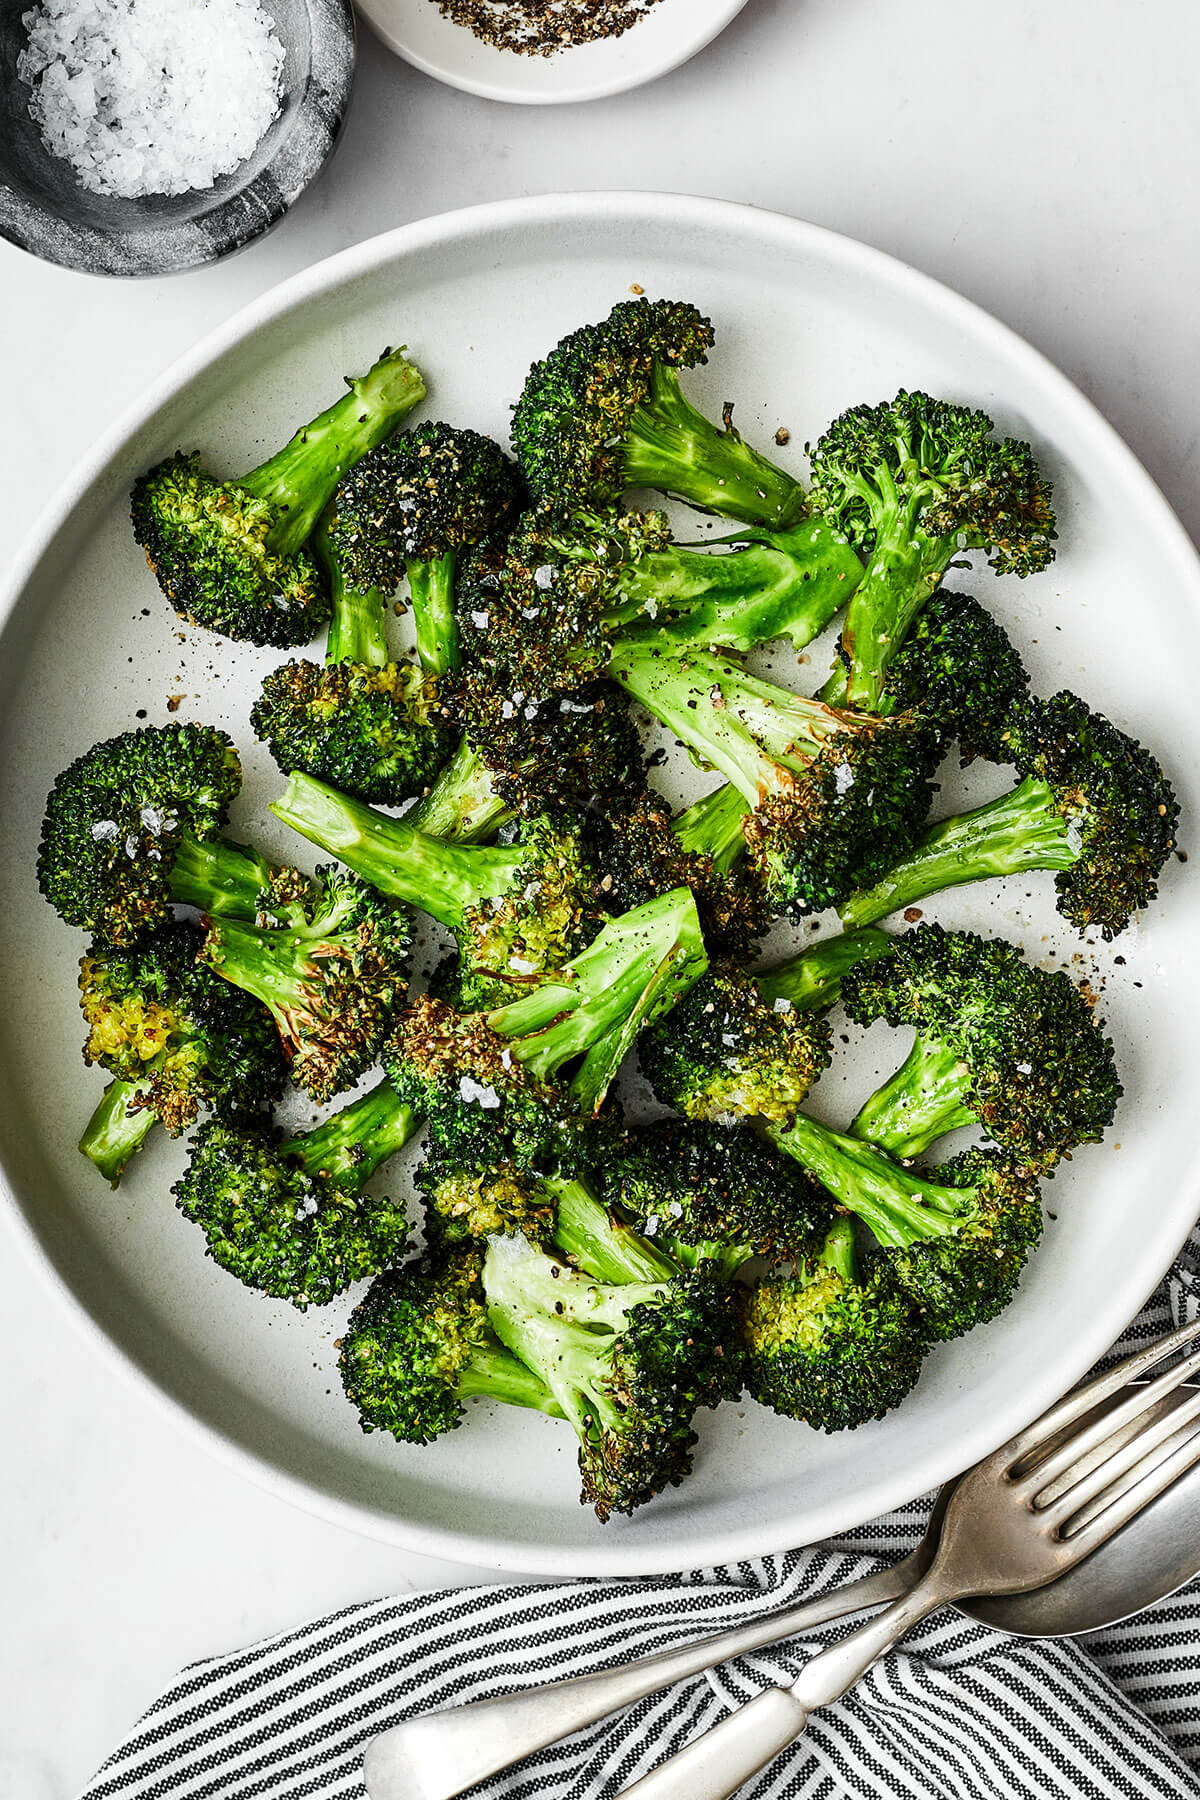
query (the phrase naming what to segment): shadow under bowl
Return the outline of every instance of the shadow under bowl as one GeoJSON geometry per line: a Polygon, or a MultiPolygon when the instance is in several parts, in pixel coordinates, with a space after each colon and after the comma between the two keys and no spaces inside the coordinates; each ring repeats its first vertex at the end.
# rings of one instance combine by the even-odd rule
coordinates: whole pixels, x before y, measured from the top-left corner
{"type": "Polygon", "coordinates": [[[129,198],[94,193],[82,186],[68,162],[50,154],[28,109],[31,90],[16,75],[17,58],[27,39],[22,17],[36,0],[0,0],[0,235],[40,258],[86,273],[125,277],[166,275],[199,267],[239,250],[272,228],[324,167],[337,142],[349,102],[355,59],[355,23],[351,0],[261,0],[284,50],[280,111],[251,155],[207,190],[129,198]]]}

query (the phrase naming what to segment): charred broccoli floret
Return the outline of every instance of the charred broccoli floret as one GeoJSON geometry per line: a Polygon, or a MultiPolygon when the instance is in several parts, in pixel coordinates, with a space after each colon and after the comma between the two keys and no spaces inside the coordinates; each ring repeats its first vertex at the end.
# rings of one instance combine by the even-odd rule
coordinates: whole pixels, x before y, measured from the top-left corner
{"type": "Polygon", "coordinates": [[[791,1276],[770,1276],[741,1295],[741,1326],[747,1387],[752,1396],[775,1411],[827,1432],[852,1429],[867,1421],[882,1418],[905,1398],[918,1378],[927,1346],[909,1301],[878,1274],[859,1279],[852,1221],[844,1218],[834,1223],[818,1258],[791,1276]]]}
{"type": "Polygon", "coordinates": [[[512,440],[532,494],[573,510],[611,505],[629,488],[647,487],[674,494],[700,508],[739,520],[779,527],[793,523],[805,510],[803,492],[791,478],[749,447],[733,429],[727,409],[724,429],[718,429],[683,397],[678,370],[704,362],[715,339],[711,323],[686,302],[641,300],[618,303],[603,322],[580,328],[563,338],[547,358],[533,365],[513,414],[512,440]]]}
{"type": "Polygon", "coordinates": [[[287,1139],[272,1129],[210,1121],[197,1133],[188,1169],[173,1190],[180,1211],[204,1231],[209,1256],[244,1284],[300,1308],[327,1303],[354,1283],[398,1261],[408,1248],[405,1208],[390,1200],[367,1196],[361,1191],[372,1174],[413,1136],[420,1121],[385,1081],[313,1130],[287,1139]]]}
{"type": "Polygon", "coordinates": [[[952,1338],[998,1315],[1011,1301],[1027,1258],[1039,1239],[1042,1226],[1038,1169],[984,1151],[973,1151],[924,1175],[903,1167],[879,1149],[799,1114],[787,1128],[768,1127],[769,1136],[828,1189],[838,1203],[865,1223],[882,1249],[881,1270],[920,1310],[922,1332],[934,1339],[952,1338]]]}
{"type": "Polygon", "coordinates": [[[983,549],[996,572],[1024,576],[1044,568],[1053,557],[1054,523],[1050,484],[1042,477],[1028,443],[992,437],[993,423],[984,413],[903,390],[890,403],[857,406],[842,414],[809,451],[812,469],[810,508],[846,533],[867,562],[867,570],[851,599],[840,643],[845,675],[835,675],[823,697],[871,712],[878,707],[887,666],[918,613],[953,562],[970,549],[983,549]]]}
{"type": "Polygon", "coordinates": [[[911,852],[866,892],[852,896],[840,912],[845,924],[858,927],[910,906],[943,889],[991,876],[1055,869],[1059,911],[1082,933],[1095,929],[1107,940],[1122,931],[1134,913],[1154,900],[1159,875],[1175,843],[1178,803],[1163,769],[1146,749],[1065,690],[1047,701],[1031,698],[1014,705],[1004,732],[1004,756],[1023,778],[1015,788],[991,803],[933,824],[911,852]]]}
{"type": "Polygon", "coordinates": [[[351,1315],[341,1341],[339,1367],[346,1395],[358,1411],[363,1432],[382,1430],[407,1443],[424,1445],[460,1424],[466,1399],[484,1397],[562,1417],[561,1408],[543,1381],[502,1346],[490,1328],[480,1282],[482,1252],[464,1252],[451,1257],[419,1257],[379,1275],[351,1315]]]}
{"type": "Polygon", "coordinates": [[[608,1284],[557,1260],[516,1235],[491,1239],[482,1271],[488,1321],[503,1344],[543,1380],[578,1436],[583,1498],[604,1522],[613,1512],[630,1513],[668,1486],[679,1484],[691,1467],[695,1411],[735,1395],[741,1384],[729,1286],[706,1267],[662,1281],[608,1284]]]}
{"type": "Polygon", "coordinates": [[[172,903],[193,905],[212,915],[294,917],[304,907],[307,880],[217,836],[241,782],[241,767],[233,742],[217,728],[195,724],[172,724],[127,732],[92,747],[59,775],[48,798],[37,865],[40,890],[68,924],[84,927],[116,946],[127,946],[168,919],[172,903]]]}
{"type": "Polygon", "coordinates": [[[196,960],[203,934],[190,923],[172,922],[126,951],[94,943],[80,964],[80,997],[88,1032],[83,1060],[102,1067],[125,1087],[124,1099],[107,1091],[79,1146],[113,1183],[156,1118],[173,1137],[185,1130],[205,1107],[227,1117],[248,1114],[271,1105],[281,1096],[288,1075],[271,1016],[253,999],[232,989],[196,960]]]}
{"type": "Polygon", "coordinates": [[[842,1000],[851,1017],[864,1026],[881,1017],[894,1026],[913,1026],[918,1034],[906,1062],[862,1107],[851,1130],[905,1160],[919,1155],[945,1133],[977,1122],[1004,1151],[1027,1161],[1051,1162],[1085,1142],[1098,1141],[1112,1120],[1121,1091],[1111,1043],[1097,1025],[1085,996],[1064,972],[1031,967],[1017,948],[1005,941],[924,925],[895,940],[890,955],[857,965],[842,981],[842,1000]]]}
{"type": "Polygon", "coordinates": [[[259,927],[232,920],[209,920],[202,953],[207,964],[228,982],[261,1000],[275,1020],[295,1082],[321,1103],[350,1087],[378,1058],[380,1049],[405,999],[411,934],[408,914],[362,881],[331,865],[316,871],[316,898],[309,918],[291,927],[259,927]]]}
{"type": "Polygon", "coordinates": [[[275,456],[240,478],[219,483],[206,470],[199,453],[176,453],[137,480],[130,496],[133,531],[166,597],[183,619],[225,635],[263,645],[290,647],[308,642],[330,615],[326,584],[307,546],[318,520],[348,468],[383,439],[425,396],[424,380],[400,351],[386,351],[365,376],[348,380],[349,392],[301,430],[275,456]]]}
{"type": "Polygon", "coordinates": [[[669,1118],[627,1131],[594,1167],[594,1176],[604,1201],[621,1209],[646,1236],[682,1259],[687,1251],[716,1258],[730,1268],[758,1254],[776,1260],[806,1260],[818,1254],[833,1212],[830,1197],[793,1159],[779,1155],[753,1131],[669,1118]]]}
{"type": "Polygon", "coordinates": [[[979,756],[995,762],[1004,760],[1004,737],[1015,706],[1025,695],[1029,680],[1022,659],[998,621],[974,599],[966,595],[939,589],[931,598],[886,668],[879,706],[881,712],[899,711],[923,715],[939,733],[945,749],[956,741],[964,766],[979,756]]]}
{"type": "Polygon", "coordinates": [[[937,735],[919,715],[897,714],[885,719],[838,710],[756,678],[732,659],[703,651],[673,658],[629,644],[615,650],[610,670],[619,681],[698,756],[727,776],[751,808],[743,824],[750,870],[772,909],[798,915],[832,906],[866,881],[863,870],[883,871],[914,838],[929,809],[931,771],[937,759],[937,735]]]}

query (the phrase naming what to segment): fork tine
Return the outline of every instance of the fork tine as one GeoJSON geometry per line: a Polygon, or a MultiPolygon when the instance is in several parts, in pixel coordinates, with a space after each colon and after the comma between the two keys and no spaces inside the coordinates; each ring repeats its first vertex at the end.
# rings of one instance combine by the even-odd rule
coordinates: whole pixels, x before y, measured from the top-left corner
{"type": "Polygon", "coordinates": [[[1200,1318],[1171,1333],[1148,1348],[1124,1360],[1112,1369],[1075,1389],[1006,1444],[1002,1451],[1009,1469],[1034,1451],[1056,1432],[1079,1420],[1100,1401],[1153,1368],[1176,1350],[1185,1347],[1200,1337],[1200,1318]]]}
{"type": "Polygon", "coordinates": [[[1200,1346],[1192,1354],[1150,1382],[1140,1386],[1123,1402],[1083,1429],[1069,1436],[1044,1458],[1025,1470],[1016,1465],[1012,1478],[1019,1487],[1030,1493],[1041,1491],[1125,1425],[1135,1421],[1200,1370],[1200,1346]]]}
{"type": "Polygon", "coordinates": [[[1143,1431],[1131,1437],[1112,1455],[1092,1468],[1075,1483],[1056,1495],[1048,1505],[1038,1507],[1035,1495],[1034,1504],[1039,1520],[1052,1527],[1061,1528],[1070,1520],[1079,1516],[1089,1502],[1102,1496],[1122,1477],[1141,1466],[1143,1474],[1149,1474],[1157,1462],[1151,1454],[1171,1442],[1189,1425],[1200,1418],[1200,1392],[1196,1392],[1189,1401],[1158,1418],[1143,1431]]]}
{"type": "Polygon", "coordinates": [[[1200,1426],[1189,1433],[1182,1444],[1155,1465],[1145,1477],[1126,1489],[1115,1499],[1063,1540],[1084,1557],[1106,1542],[1191,1469],[1200,1463],[1200,1426]]]}

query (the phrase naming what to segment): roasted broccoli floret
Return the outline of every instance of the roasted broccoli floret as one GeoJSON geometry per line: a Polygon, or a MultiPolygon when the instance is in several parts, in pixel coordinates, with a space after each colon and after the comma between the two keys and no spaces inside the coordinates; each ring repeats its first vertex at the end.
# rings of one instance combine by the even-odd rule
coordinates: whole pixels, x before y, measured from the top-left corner
{"type": "Polygon", "coordinates": [[[863,1220],[884,1252],[880,1264],[883,1278],[893,1282],[920,1310],[922,1332],[934,1339],[952,1338],[998,1315],[1011,1301],[1026,1261],[1041,1235],[1042,1219],[1039,1191],[1040,1170],[985,1151],[972,1151],[924,1175],[904,1167],[876,1147],[798,1114],[787,1128],[768,1126],[768,1136],[826,1187],[841,1206],[863,1220]]]}
{"type": "Polygon", "coordinates": [[[658,1282],[603,1283],[532,1246],[518,1235],[490,1239],[482,1273],[488,1320],[501,1342],[543,1380],[578,1436],[583,1498],[604,1522],[613,1512],[630,1513],[668,1486],[677,1485],[690,1469],[695,1438],[691,1423],[697,1410],[733,1396],[741,1386],[729,1285],[707,1266],[658,1282]]]}
{"type": "Polygon", "coordinates": [[[347,1397],[358,1411],[363,1431],[385,1430],[402,1442],[424,1445],[460,1424],[466,1399],[485,1397],[563,1417],[560,1406],[540,1378],[502,1347],[489,1326],[480,1281],[482,1252],[467,1252],[448,1257],[420,1257],[378,1276],[351,1315],[341,1340],[339,1367],[347,1397]]]}
{"type": "Polygon", "coordinates": [[[306,879],[216,835],[241,784],[241,769],[234,743],[217,728],[195,724],[171,724],[127,732],[94,746],[59,775],[48,798],[38,862],[40,890],[68,924],[79,926],[118,946],[130,946],[142,933],[166,923],[172,903],[193,905],[212,915],[294,917],[303,909],[308,885],[306,879]]]}
{"type": "Polygon", "coordinates": [[[196,926],[181,921],[168,924],[127,951],[95,943],[81,961],[80,996],[88,1031],[83,1060],[102,1067],[125,1087],[124,1098],[107,1091],[79,1146],[114,1183],[156,1118],[176,1137],[207,1107],[226,1117],[249,1114],[275,1103],[286,1085],[287,1069],[270,1015],[257,1001],[232,989],[196,960],[203,936],[196,926]]]}
{"type": "Polygon", "coordinates": [[[909,1301],[878,1273],[859,1278],[852,1221],[843,1218],[833,1223],[819,1257],[790,1276],[770,1276],[741,1294],[741,1324],[747,1388],[753,1397],[777,1412],[829,1433],[850,1428],[883,1417],[904,1399],[917,1381],[927,1346],[909,1301]]]}
{"type": "Polygon", "coordinates": [[[378,1058],[380,1049],[406,997],[410,923],[405,911],[350,873],[328,865],[316,872],[314,901],[309,919],[290,927],[260,927],[232,920],[208,920],[202,954],[208,965],[229,982],[262,1002],[274,1018],[295,1082],[321,1103],[350,1087],[378,1058]]]}
{"type": "Polygon", "coordinates": [[[692,1119],[768,1118],[783,1124],[792,1116],[831,1059],[831,1032],[822,1012],[796,1009],[786,1000],[765,1000],[753,978],[731,964],[713,966],[681,999],[668,1017],[644,1033],[638,1044],[641,1067],[660,1100],[692,1119]]]}
{"type": "Polygon", "coordinates": [[[424,380],[400,351],[386,351],[365,376],[348,380],[349,392],[301,430],[276,455],[240,478],[219,483],[207,472],[199,453],[176,453],[137,480],[130,496],[133,531],[167,599],[185,620],[232,637],[263,645],[290,647],[308,642],[329,617],[328,588],[307,546],[317,521],[348,468],[375,446],[425,397],[424,380]]]}
{"type": "Polygon", "coordinates": [[[998,621],[970,596],[939,589],[930,599],[885,670],[879,710],[922,714],[940,734],[945,749],[957,741],[963,766],[980,756],[996,762],[1004,759],[1003,739],[1016,704],[1024,697],[1029,681],[1022,659],[998,621]]]}
{"type": "Polygon", "coordinates": [[[465,1014],[428,996],[408,1010],[385,1052],[385,1065],[401,1093],[427,1118],[431,1138],[445,1156],[461,1168],[488,1168],[507,1162],[545,1175],[577,1163],[586,1152],[586,1133],[622,1060],[642,1027],[671,1006],[707,966],[702,936],[691,892],[680,889],[606,923],[588,948],[561,970],[537,983],[520,999],[486,1013],[465,1014]]]}
{"type": "Polygon", "coordinates": [[[711,323],[686,302],[641,300],[617,304],[604,322],[574,330],[531,369],[513,415],[512,440],[531,492],[573,511],[611,505],[629,488],[647,487],[674,494],[700,508],[735,519],[777,527],[793,523],[805,511],[804,493],[790,477],[749,447],[733,429],[728,408],[723,429],[718,429],[683,397],[678,370],[704,362],[715,338],[711,323]]]}
{"type": "Polygon", "coordinates": [[[172,1190],[182,1214],[204,1230],[209,1256],[246,1285],[299,1307],[326,1304],[355,1282],[397,1262],[407,1249],[407,1224],[403,1205],[361,1192],[371,1175],[412,1138],[420,1122],[386,1081],[313,1130],[287,1139],[271,1128],[210,1121],[197,1133],[188,1169],[172,1190]]]}
{"type": "Polygon", "coordinates": [[[1002,1150],[1027,1161],[1052,1162],[1084,1142],[1099,1141],[1112,1119],[1122,1090],[1110,1041],[1101,1031],[1083,994],[1064,972],[1031,967],[1017,948],[1005,941],[924,925],[895,940],[890,955],[854,967],[842,981],[842,1000],[851,1017],[864,1026],[881,1017],[894,1026],[913,1026],[918,1034],[906,1062],[863,1106],[850,1129],[904,1160],[918,1156],[946,1132],[978,1122],[1002,1150]]]}
{"type": "Polygon", "coordinates": [[[595,934],[601,895],[585,838],[576,824],[545,817],[525,822],[518,842],[501,846],[464,845],[427,836],[407,823],[377,812],[308,777],[295,774],[273,810],[280,819],[332,854],[381,892],[425,910],[454,934],[460,955],[452,997],[466,1011],[497,1005],[549,970],[560,968],[595,934]]]}
{"type": "Polygon", "coordinates": [[[627,1131],[593,1167],[600,1195],[611,1206],[619,1207],[648,1238],[682,1260],[688,1252],[715,1257],[729,1268],[757,1255],[777,1260],[805,1260],[817,1255],[833,1214],[830,1196],[792,1159],[778,1154],[753,1131],[667,1118],[627,1131]]]}
{"type": "Polygon", "coordinates": [[[835,674],[823,698],[871,712],[879,706],[887,664],[951,564],[969,549],[983,549],[995,571],[1023,576],[1044,568],[1052,558],[1055,533],[1050,484],[1042,477],[1028,443],[993,438],[993,422],[984,413],[902,390],[893,401],[876,406],[859,405],[842,414],[809,451],[812,469],[810,508],[844,531],[867,562],[867,570],[851,599],[840,643],[845,675],[835,674]]]}
{"type": "Polygon", "coordinates": [[[625,643],[614,651],[611,674],[699,757],[725,775],[752,808],[742,825],[751,873],[772,908],[798,915],[832,906],[865,882],[864,869],[883,871],[914,838],[930,806],[929,778],[938,755],[937,733],[919,715],[897,714],[885,719],[834,709],[752,676],[735,660],[706,651],[675,657],[625,643]]]}
{"type": "Polygon", "coordinates": [[[852,896],[840,910],[844,924],[863,926],[944,889],[991,876],[1055,869],[1059,911],[1082,933],[1095,930],[1108,940],[1122,931],[1134,913],[1154,900],[1159,875],[1174,845],[1178,806],[1172,786],[1152,754],[1066,690],[1047,701],[1032,698],[1014,705],[1004,732],[1004,757],[1023,778],[1006,796],[931,826],[912,851],[866,892],[852,896]]]}

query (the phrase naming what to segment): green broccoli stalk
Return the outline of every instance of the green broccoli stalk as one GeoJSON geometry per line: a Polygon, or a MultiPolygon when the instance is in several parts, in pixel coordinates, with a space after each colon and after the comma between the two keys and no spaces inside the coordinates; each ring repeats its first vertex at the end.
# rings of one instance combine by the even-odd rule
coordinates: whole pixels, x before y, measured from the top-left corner
{"type": "Polygon", "coordinates": [[[449,761],[445,763],[429,790],[405,815],[407,823],[431,837],[468,844],[487,841],[514,816],[512,808],[496,790],[491,770],[467,737],[463,736],[449,761]]]}
{"type": "Polygon", "coordinates": [[[953,886],[989,877],[1055,869],[1059,911],[1083,934],[1094,929],[1110,940],[1157,894],[1157,878],[1174,846],[1179,807],[1169,781],[1151,753],[1067,691],[1045,701],[1030,699],[1014,707],[1005,732],[1005,757],[1023,778],[1013,790],[990,803],[932,825],[912,851],[866,891],[849,897],[840,912],[846,926],[862,926],[953,886]]]}
{"type": "Polygon", "coordinates": [[[286,1139],[269,1128],[210,1122],[197,1133],[188,1169],[173,1190],[181,1213],[204,1230],[209,1256],[246,1285],[301,1308],[328,1303],[352,1284],[400,1259],[408,1246],[405,1209],[390,1200],[364,1196],[362,1189],[376,1170],[410,1140],[420,1125],[417,1117],[385,1080],[315,1129],[286,1139]]]}
{"type": "Polygon", "coordinates": [[[645,647],[623,644],[614,651],[611,674],[699,757],[726,776],[752,808],[743,825],[752,875],[773,909],[799,915],[831,906],[865,883],[861,870],[883,871],[913,839],[928,810],[937,737],[920,718],[900,714],[886,720],[837,710],[752,676],[738,662],[706,651],[670,658],[645,647]]]}
{"type": "Polygon", "coordinates": [[[346,1395],[358,1411],[363,1432],[387,1431],[400,1441],[423,1446],[461,1423],[466,1399],[481,1397],[562,1417],[561,1407],[540,1378],[504,1349],[489,1327],[480,1284],[481,1253],[445,1258],[421,1257],[379,1275],[350,1317],[341,1340],[339,1367],[346,1395]]]}
{"type": "Polygon", "coordinates": [[[727,1286],[706,1269],[689,1272],[669,1280],[607,1284],[552,1258],[517,1236],[491,1239],[482,1270],[488,1320],[498,1339],[549,1388],[577,1434],[584,1501],[592,1504],[602,1523],[614,1512],[631,1513],[669,1485],[677,1485],[690,1469],[695,1438],[691,1423],[697,1410],[732,1396],[740,1385],[739,1363],[732,1344],[732,1310],[727,1286]]]}
{"type": "Polygon", "coordinates": [[[158,1120],[153,1107],[143,1104],[144,1089],[136,1083],[114,1079],[108,1082],[77,1146],[114,1189],[118,1185],[129,1162],[142,1147],[158,1120]]]}
{"type": "Polygon", "coordinates": [[[951,1338],[998,1315],[1011,1300],[1026,1260],[1040,1237],[1042,1222],[1037,1171],[989,1152],[970,1152],[925,1176],[904,1167],[865,1141],[835,1131],[800,1113],[785,1127],[768,1126],[768,1137],[824,1185],[841,1206],[861,1219],[885,1251],[886,1273],[920,1310],[923,1330],[934,1339],[951,1338]]]}
{"type": "Polygon", "coordinates": [[[349,468],[379,443],[425,395],[424,381],[400,351],[387,351],[364,377],[348,380],[349,393],[300,430],[279,453],[238,479],[219,483],[208,474],[198,453],[171,455],[136,481],[130,501],[134,535],[169,602],[184,619],[236,639],[286,648],[308,642],[330,614],[327,588],[308,546],[317,521],[349,468]]]}
{"type": "Polygon", "coordinates": [[[1099,1141],[1113,1118],[1122,1087],[1115,1068],[1112,1044],[1095,1022],[1087,999],[1064,972],[1031,968],[1017,948],[1001,940],[924,925],[893,941],[890,955],[856,966],[842,981],[842,999],[851,1018],[865,1026],[882,1017],[892,1026],[914,1026],[917,1036],[905,1063],[864,1105],[850,1129],[904,1160],[918,1156],[940,1137],[961,1126],[979,1124],[1008,1154],[1047,1165],[1085,1142],[1099,1141]]]}
{"type": "Polygon", "coordinates": [[[833,1006],[840,999],[842,978],[858,964],[889,954],[896,940],[890,934],[869,927],[860,931],[841,933],[813,944],[792,958],[754,974],[753,980],[763,1002],[772,1009],[782,1011],[785,1004],[799,1011],[823,1010],[833,1006]]]}
{"type": "Polygon", "coordinates": [[[719,429],[684,399],[678,370],[704,362],[715,338],[710,322],[688,303],[641,300],[617,304],[604,322],[573,331],[531,369],[513,414],[512,441],[533,496],[573,511],[612,505],[629,488],[647,487],[675,495],[706,511],[776,528],[794,523],[805,511],[804,494],[794,480],[749,447],[733,429],[727,409],[724,427],[719,429]]]}
{"type": "Polygon", "coordinates": [[[926,1345],[909,1303],[876,1274],[859,1280],[852,1220],[841,1218],[833,1223],[818,1258],[791,1277],[769,1277],[744,1292],[741,1315],[747,1386],[753,1397],[777,1412],[827,1432],[852,1429],[869,1420],[882,1418],[907,1396],[919,1376],[926,1345]]]}
{"type": "Polygon", "coordinates": [[[209,920],[202,953],[207,964],[226,980],[262,1002],[274,1018],[297,1085],[321,1103],[348,1088],[378,1059],[380,1047],[405,999],[411,934],[407,915],[365,883],[331,866],[318,870],[315,880],[317,895],[309,920],[289,928],[252,926],[235,920],[209,920]]]}
{"type": "Polygon", "coordinates": [[[204,724],[173,724],[130,731],[93,746],[58,776],[48,798],[38,859],[38,880],[42,893],[68,924],[83,927],[115,945],[126,946],[169,919],[172,904],[188,904],[213,915],[291,917],[301,910],[308,883],[294,871],[277,868],[261,856],[216,836],[241,785],[241,764],[230,737],[204,724]]]}
{"type": "Polygon", "coordinates": [[[744,827],[749,808],[744,797],[732,783],[725,783],[677,815],[673,828],[683,853],[708,856],[719,873],[730,874],[746,851],[744,827]]]}
{"type": "Polygon", "coordinates": [[[822,697],[869,712],[878,708],[888,662],[951,564],[969,549],[983,549],[995,571],[1023,576],[1044,568],[1053,557],[1054,523],[1050,484],[1042,477],[1028,443],[992,438],[993,422],[984,413],[902,390],[893,401],[876,406],[856,406],[839,417],[811,449],[810,508],[845,533],[867,561],[867,570],[851,599],[840,643],[846,674],[834,676],[822,697]]]}

